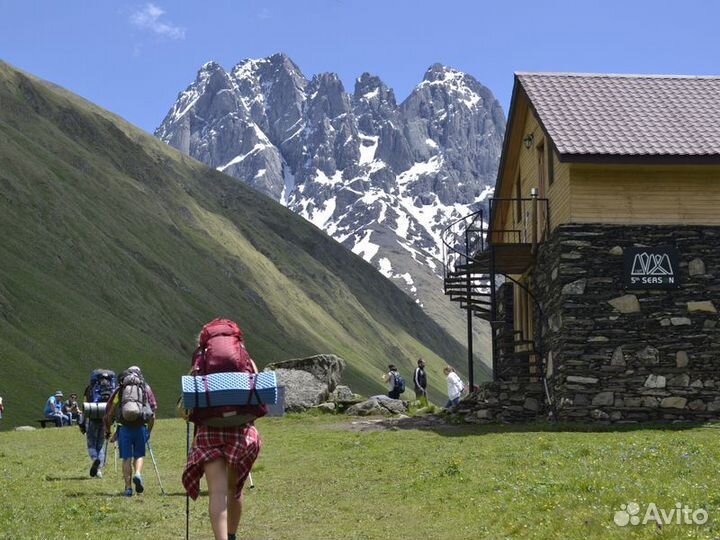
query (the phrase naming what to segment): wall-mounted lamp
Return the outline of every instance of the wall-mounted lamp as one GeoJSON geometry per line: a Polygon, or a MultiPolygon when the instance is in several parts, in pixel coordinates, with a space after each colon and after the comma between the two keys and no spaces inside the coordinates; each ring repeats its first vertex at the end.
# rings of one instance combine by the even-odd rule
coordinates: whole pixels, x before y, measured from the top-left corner
{"type": "Polygon", "coordinates": [[[526,149],[530,149],[532,145],[534,138],[534,133],[528,133],[523,139],[523,143],[526,149]]]}

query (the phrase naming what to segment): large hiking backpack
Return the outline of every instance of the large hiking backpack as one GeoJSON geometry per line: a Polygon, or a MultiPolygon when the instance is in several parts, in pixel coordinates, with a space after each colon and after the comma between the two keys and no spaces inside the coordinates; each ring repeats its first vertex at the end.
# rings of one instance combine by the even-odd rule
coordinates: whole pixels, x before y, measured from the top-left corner
{"type": "Polygon", "coordinates": [[[117,421],[122,424],[128,426],[139,426],[144,424],[149,420],[152,415],[152,410],[150,409],[145,382],[140,372],[133,370],[125,370],[120,377],[120,388],[118,392],[117,421]]]}
{"type": "Polygon", "coordinates": [[[92,420],[98,420],[102,418],[105,412],[106,404],[116,387],[116,375],[114,371],[103,369],[96,369],[91,372],[89,385],[85,388],[84,397],[83,410],[84,416],[92,420]]]}
{"type": "Polygon", "coordinates": [[[87,400],[94,403],[107,402],[116,387],[116,375],[114,371],[102,369],[96,369],[91,373],[89,389],[86,393],[87,400]]]}
{"type": "Polygon", "coordinates": [[[393,374],[394,381],[394,385],[393,390],[401,395],[405,390],[405,382],[403,377],[399,373],[395,372],[393,374]]]}
{"type": "MultiPolygon", "coordinates": [[[[225,319],[215,319],[204,326],[201,332],[198,347],[193,355],[192,364],[193,381],[203,380],[201,376],[219,373],[256,373],[255,366],[243,343],[243,334],[235,322],[225,319]]],[[[259,398],[257,392],[249,394],[248,404],[240,405],[210,406],[192,408],[189,413],[189,420],[197,424],[217,427],[243,425],[267,414],[268,408],[259,398]],[[250,404],[254,395],[256,404],[250,404]]],[[[196,397],[208,388],[195,388],[194,392],[196,397]]],[[[205,391],[205,397],[209,399],[210,394],[205,391]]],[[[207,377],[204,382],[207,386],[207,377]]]]}

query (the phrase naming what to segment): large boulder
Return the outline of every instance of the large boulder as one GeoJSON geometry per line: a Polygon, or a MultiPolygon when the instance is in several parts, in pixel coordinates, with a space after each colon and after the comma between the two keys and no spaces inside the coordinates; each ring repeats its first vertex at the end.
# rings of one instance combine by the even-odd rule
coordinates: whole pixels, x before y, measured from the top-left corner
{"type": "Polygon", "coordinates": [[[326,401],[329,395],[328,386],[325,382],[323,382],[307,371],[291,369],[279,368],[275,369],[278,385],[285,387],[284,401],[284,407],[286,411],[295,412],[300,412],[326,401]]]}
{"type": "Polygon", "coordinates": [[[343,359],[333,354],[320,354],[313,356],[304,358],[287,360],[271,364],[265,366],[265,370],[297,370],[306,372],[312,375],[319,381],[327,386],[327,391],[332,392],[340,383],[343,370],[345,369],[346,363],[343,359]]]}
{"type": "Polygon", "coordinates": [[[384,415],[387,416],[391,415],[404,414],[408,409],[408,403],[402,400],[391,399],[386,396],[373,396],[367,400],[352,406],[347,409],[346,414],[353,416],[384,415]]]}
{"type": "Polygon", "coordinates": [[[332,391],[331,396],[331,400],[335,402],[345,402],[352,401],[356,399],[355,395],[349,387],[344,385],[339,385],[332,391]]]}

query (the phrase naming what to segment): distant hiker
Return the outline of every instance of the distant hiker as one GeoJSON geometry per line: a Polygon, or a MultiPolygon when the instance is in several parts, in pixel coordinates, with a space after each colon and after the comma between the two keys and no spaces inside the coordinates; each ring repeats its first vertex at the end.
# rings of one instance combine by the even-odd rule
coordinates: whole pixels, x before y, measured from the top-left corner
{"type": "Polygon", "coordinates": [[[464,391],[464,386],[460,378],[451,366],[447,366],[442,370],[447,377],[448,393],[448,401],[445,407],[447,409],[457,406],[464,391]]]}
{"type": "MultiPolygon", "coordinates": [[[[188,494],[194,500],[199,496],[199,480],[205,474],[209,496],[209,513],[213,532],[216,540],[235,540],[242,511],[244,484],[259,453],[262,443],[254,423],[254,419],[267,413],[267,405],[245,405],[239,406],[211,407],[193,410],[189,418],[195,425],[196,432],[192,449],[189,453],[182,479],[183,484],[188,494]]],[[[257,373],[257,367],[245,348],[242,332],[235,322],[225,319],[215,319],[204,326],[198,338],[198,345],[192,360],[192,375],[231,372],[257,373]]]]}
{"type": "Polygon", "coordinates": [[[423,359],[419,358],[417,361],[417,366],[415,370],[413,378],[416,400],[420,401],[422,407],[428,407],[427,388],[427,377],[424,369],[425,363],[423,359]]]}
{"type": "Polygon", "coordinates": [[[388,372],[383,375],[383,381],[387,383],[388,387],[388,397],[395,399],[400,399],[400,395],[405,391],[405,382],[401,375],[398,372],[396,367],[391,363],[388,367],[388,372]]]}
{"type": "Polygon", "coordinates": [[[53,420],[58,428],[66,425],[70,425],[70,417],[63,413],[63,398],[64,396],[61,390],[57,390],[54,395],[50,396],[46,402],[44,413],[45,418],[53,420]]]}
{"type": "Polygon", "coordinates": [[[115,374],[112,370],[96,369],[90,374],[90,382],[84,392],[83,415],[80,429],[86,436],[88,454],[92,462],[89,472],[90,476],[102,478],[102,470],[106,458],[105,431],[103,421],[103,417],[106,411],[107,403],[116,388],[116,379],[115,374]]]}
{"type": "Polygon", "coordinates": [[[64,403],[63,408],[63,413],[70,417],[70,423],[79,424],[80,416],[80,411],[77,399],[77,393],[71,393],[69,399],[64,403]]]}
{"type": "Polygon", "coordinates": [[[2,397],[0,395],[0,419],[2,419],[4,411],[4,406],[2,397]]]}
{"type": "Polygon", "coordinates": [[[108,400],[104,419],[106,438],[110,437],[110,430],[114,421],[119,425],[115,434],[118,443],[120,456],[123,461],[123,474],[125,485],[123,494],[128,497],[133,495],[132,485],[134,484],[136,493],[143,493],[144,489],[142,474],[146,445],[154,424],[157,402],[151,388],[145,381],[139,367],[131,366],[120,375],[118,387],[108,400]]]}

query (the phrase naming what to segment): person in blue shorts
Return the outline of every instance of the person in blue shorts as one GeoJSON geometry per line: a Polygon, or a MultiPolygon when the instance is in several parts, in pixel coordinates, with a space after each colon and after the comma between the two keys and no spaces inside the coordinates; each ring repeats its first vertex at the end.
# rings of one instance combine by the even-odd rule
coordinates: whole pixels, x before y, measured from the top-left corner
{"type": "Polygon", "coordinates": [[[135,492],[139,494],[144,492],[144,484],[142,476],[146,445],[154,423],[157,402],[150,386],[145,382],[139,367],[133,365],[121,374],[118,388],[113,393],[107,403],[104,419],[106,438],[110,437],[110,430],[114,421],[119,425],[114,435],[117,439],[120,457],[123,461],[123,474],[125,485],[123,494],[128,497],[133,495],[133,483],[135,488],[135,492]]]}

